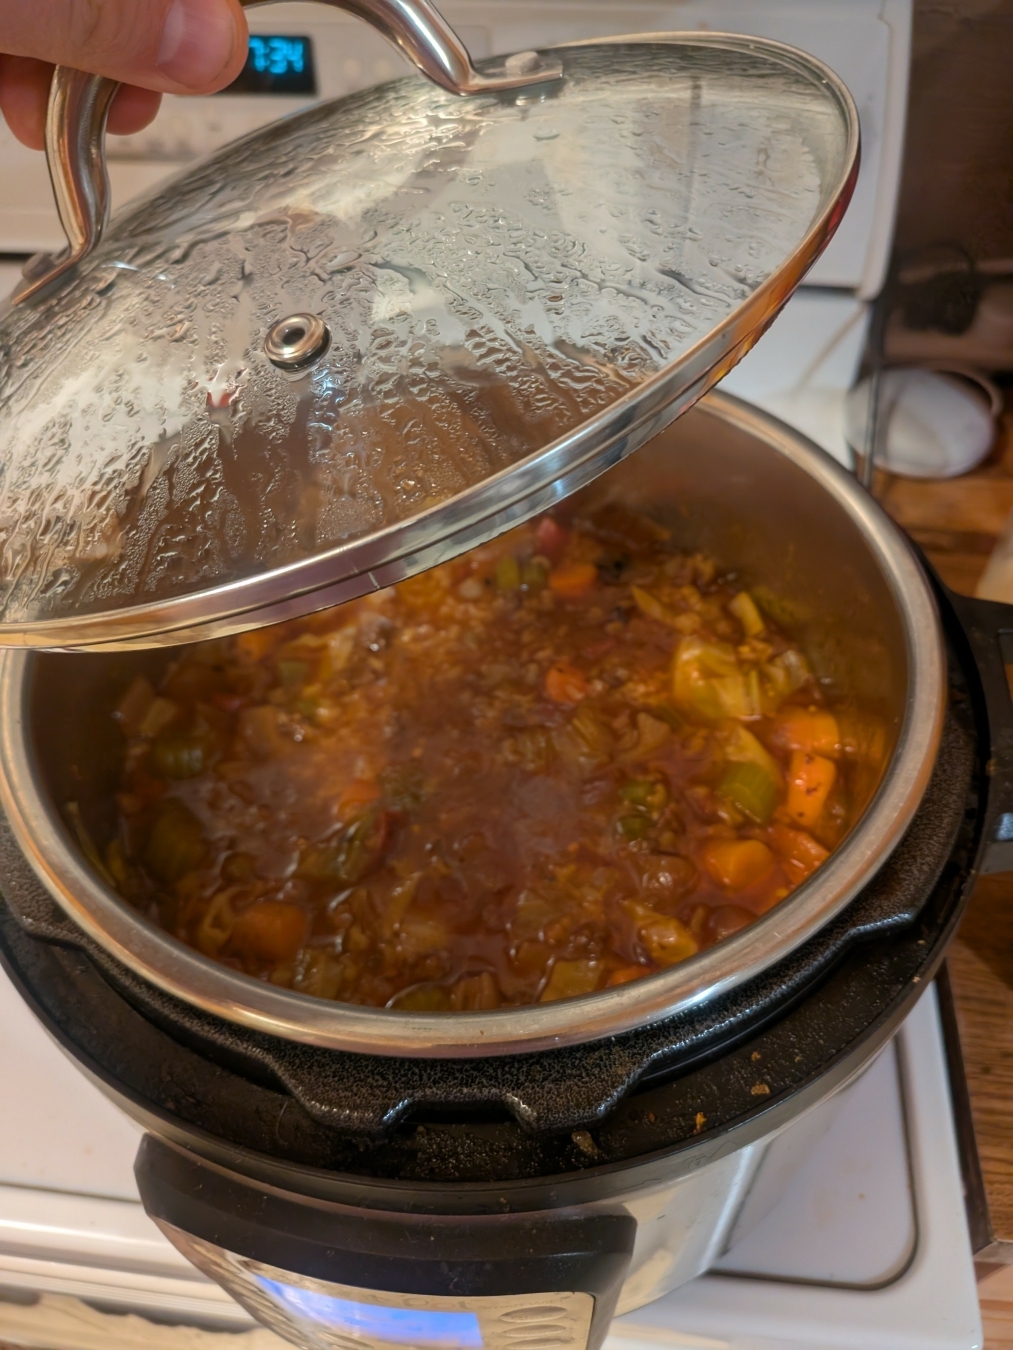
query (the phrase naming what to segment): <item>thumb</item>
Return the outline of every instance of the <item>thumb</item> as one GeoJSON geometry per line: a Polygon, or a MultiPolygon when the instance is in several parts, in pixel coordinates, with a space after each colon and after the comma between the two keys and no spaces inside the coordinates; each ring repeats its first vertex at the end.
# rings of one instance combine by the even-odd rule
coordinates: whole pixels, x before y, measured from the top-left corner
{"type": "Polygon", "coordinates": [[[247,48],[247,27],[240,0],[30,0],[0,0],[0,52],[70,66],[151,90],[173,93],[211,93],[231,82],[243,67],[247,48]]]}

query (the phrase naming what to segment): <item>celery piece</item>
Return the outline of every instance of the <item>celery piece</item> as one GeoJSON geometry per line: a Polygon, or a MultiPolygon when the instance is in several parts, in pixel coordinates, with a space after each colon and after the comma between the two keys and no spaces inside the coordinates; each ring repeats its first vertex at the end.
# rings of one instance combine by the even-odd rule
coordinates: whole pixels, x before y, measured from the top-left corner
{"type": "MultiPolygon", "coordinates": [[[[709,642],[692,635],[681,639],[676,649],[673,665],[673,699],[677,707],[690,711],[709,720],[718,721],[731,714],[727,711],[726,702],[732,702],[738,697],[740,684],[745,685],[736,657],[735,650],[729,644],[709,642]],[[722,692],[721,682],[729,682],[728,688],[722,692]]],[[[742,700],[746,696],[743,687],[742,700]]]]}
{"type": "Polygon", "coordinates": [[[667,804],[668,796],[666,788],[661,782],[653,780],[632,780],[620,787],[620,796],[632,805],[657,810],[667,804]]]}
{"type": "Polygon", "coordinates": [[[781,785],[781,770],[776,760],[750,731],[740,725],[723,727],[717,734],[727,759],[734,762],[750,762],[759,765],[776,784],[781,785]]]}
{"type": "Polygon", "coordinates": [[[778,803],[779,793],[778,784],[760,764],[748,761],[731,763],[717,786],[717,794],[738,808],[757,824],[764,825],[769,821],[778,803]]]}
{"type": "Polygon", "coordinates": [[[666,915],[655,915],[652,920],[643,924],[639,929],[638,936],[651,960],[660,966],[667,967],[678,963],[696,954],[699,949],[699,943],[691,931],[675,917],[666,915]]]}
{"type": "Polygon", "coordinates": [[[547,562],[542,558],[535,556],[524,563],[520,573],[520,584],[527,590],[532,592],[541,591],[547,583],[549,570],[547,562]]]}
{"type": "Polygon", "coordinates": [[[295,875],[303,880],[351,885],[357,883],[378,861],[386,840],[385,815],[374,808],[368,811],[339,836],[323,844],[307,846],[300,856],[295,875]]]}
{"type": "Polygon", "coordinates": [[[711,681],[717,698],[726,716],[739,719],[750,719],[760,716],[762,712],[761,691],[757,672],[753,669],[748,672],[738,671],[732,675],[715,678],[711,681]]]}
{"type": "Polygon", "coordinates": [[[747,591],[742,591],[729,602],[727,608],[740,622],[747,638],[756,637],[765,631],[765,623],[753,599],[747,591]]]}
{"type": "Polygon", "coordinates": [[[521,571],[517,559],[512,555],[506,555],[497,562],[495,577],[497,589],[503,592],[517,590],[521,583],[521,571]]]}
{"type": "Polygon", "coordinates": [[[146,865],[156,878],[167,884],[173,884],[202,865],[207,855],[207,845],[199,822],[184,804],[175,799],[169,799],[163,807],[150,833],[143,857],[146,865]]]}
{"type": "Polygon", "coordinates": [[[201,735],[160,737],[153,743],[151,751],[151,768],[160,777],[181,780],[199,776],[206,768],[211,758],[208,737],[201,735]]]}
{"type": "Polygon", "coordinates": [[[282,685],[286,690],[293,691],[299,689],[306,681],[308,671],[307,662],[300,660],[284,659],[278,661],[277,666],[278,677],[282,685]]]}
{"type": "Polygon", "coordinates": [[[633,840],[645,838],[650,829],[652,821],[646,815],[630,814],[619,818],[617,823],[619,831],[627,838],[633,840]]]}
{"type": "Polygon", "coordinates": [[[631,588],[631,594],[640,611],[646,616],[661,622],[670,624],[676,616],[669,608],[648,591],[634,584],[631,588]]]}

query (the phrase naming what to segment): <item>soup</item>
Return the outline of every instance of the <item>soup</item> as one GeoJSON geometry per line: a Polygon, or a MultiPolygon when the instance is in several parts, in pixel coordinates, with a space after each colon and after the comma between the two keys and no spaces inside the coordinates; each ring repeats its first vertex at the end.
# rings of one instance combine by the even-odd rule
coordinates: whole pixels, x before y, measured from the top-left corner
{"type": "Polygon", "coordinates": [[[645,517],[611,505],[568,524],[547,516],[394,588],[315,616],[186,650],[157,685],[136,678],[115,713],[126,744],[116,835],[101,855],[81,836],[110,885],[179,940],[255,978],[324,998],[411,1011],[492,1009],[584,995],[656,973],[748,926],[812,875],[852,825],[886,752],[877,720],[827,696],[805,657],[750,590],[706,556],[681,553],[667,531],[645,517]]]}

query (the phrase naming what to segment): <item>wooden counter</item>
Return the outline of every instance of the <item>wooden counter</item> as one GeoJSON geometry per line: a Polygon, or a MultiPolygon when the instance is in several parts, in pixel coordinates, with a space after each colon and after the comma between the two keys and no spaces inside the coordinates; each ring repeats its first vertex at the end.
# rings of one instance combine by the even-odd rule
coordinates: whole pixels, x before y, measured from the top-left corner
{"type": "MultiPolygon", "coordinates": [[[[1013,876],[1005,874],[983,879],[976,890],[947,960],[980,1173],[980,1204],[976,1216],[979,1283],[988,1350],[1013,1350],[1013,876]]],[[[1007,413],[994,453],[978,471],[957,480],[918,482],[879,475],[875,495],[925,551],[944,581],[955,590],[971,595],[1013,505],[1013,410],[1007,413]]]]}

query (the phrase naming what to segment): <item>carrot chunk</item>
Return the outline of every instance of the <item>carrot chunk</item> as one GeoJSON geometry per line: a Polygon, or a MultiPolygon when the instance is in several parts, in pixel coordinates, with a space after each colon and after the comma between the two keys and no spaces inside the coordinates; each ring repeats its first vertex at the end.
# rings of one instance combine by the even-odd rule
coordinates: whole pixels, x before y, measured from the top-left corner
{"type": "Polygon", "coordinates": [[[836,718],[829,712],[792,708],[784,710],[776,720],[771,739],[776,748],[791,751],[800,751],[828,757],[837,757],[841,748],[840,729],[836,718]]]}
{"type": "Polygon", "coordinates": [[[576,563],[554,569],[549,576],[549,585],[552,592],[564,599],[579,599],[592,589],[597,579],[597,568],[591,563],[576,563]]]}
{"type": "Polygon", "coordinates": [[[559,662],[551,666],[545,677],[545,693],[552,701],[561,704],[576,704],[585,698],[589,692],[586,680],[581,672],[573,666],[564,662],[559,662]]]}
{"type": "Polygon", "coordinates": [[[771,839],[789,879],[795,885],[799,885],[821,865],[829,855],[827,850],[807,833],[777,823],[771,830],[771,839]]]}
{"type": "Polygon", "coordinates": [[[267,962],[282,962],[292,960],[307,937],[307,915],[298,905],[268,900],[257,903],[238,917],[232,930],[231,943],[240,953],[267,962]]]}
{"type": "Polygon", "coordinates": [[[736,840],[719,839],[710,841],[703,850],[703,862],[706,870],[714,880],[729,890],[741,890],[763,877],[773,865],[774,857],[769,847],[759,840],[752,839],[736,840]]]}
{"type": "Polygon", "coordinates": [[[816,825],[836,778],[836,767],[832,760],[806,751],[799,750],[792,752],[788,774],[788,790],[785,805],[786,814],[792,823],[808,830],[816,825]]]}

